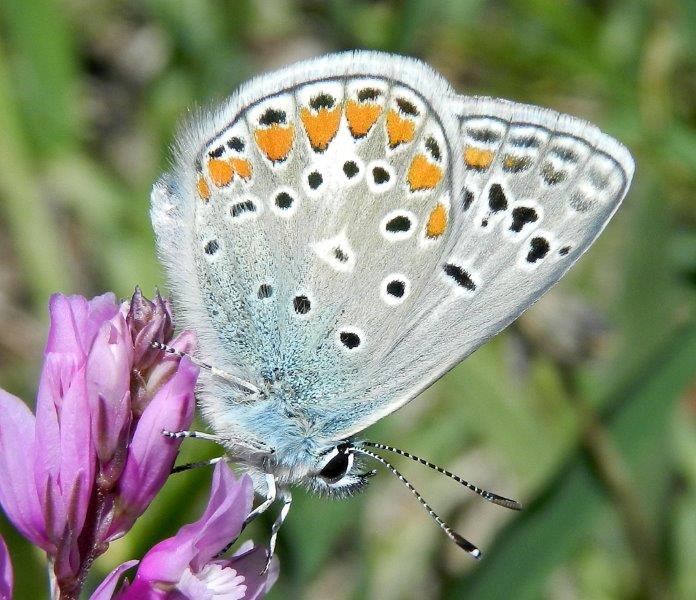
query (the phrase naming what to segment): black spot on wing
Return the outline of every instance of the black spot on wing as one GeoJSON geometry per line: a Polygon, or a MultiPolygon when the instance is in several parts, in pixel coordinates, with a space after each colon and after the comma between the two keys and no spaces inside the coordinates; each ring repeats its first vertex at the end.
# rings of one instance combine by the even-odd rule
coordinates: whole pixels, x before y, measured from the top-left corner
{"type": "Polygon", "coordinates": [[[355,177],[359,172],[359,168],[355,161],[350,160],[343,163],[343,172],[349,179],[355,177]]]}
{"type": "Polygon", "coordinates": [[[400,111],[405,114],[411,116],[417,116],[420,114],[417,108],[414,104],[407,100],[402,98],[396,98],[396,104],[400,111]]]}
{"type": "Polygon", "coordinates": [[[358,92],[357,97],[360,102],[363,102],[369,100],[375,100],[381,96],[382,92],[375,88],[363,88],[358,92]]]}
{"type": "Polygon", "coordinates": [[[311,303],[308,297],[304,295],[297,295],[293,300],[293,306],[296,313],[301,314],[306,314],[310,311],[311,307],[311,303]]]}
{"type": "Polygon", "coordinates": [[[268,108],[261,116],[259,119],[259,124],[266,126],[269,126],[275,124],[282,124],[286,122],[287,116],[285,111],[277,109],[272,108],[268,108]]]}
{"type": "Polygon", "coordinates": [[[290,209],[294,201],[292,197],[288,192],[282,191],[277,194],[275,199],[275,203],[277,207],[283,210],[290,209]]]}
{"type": "Polygon", "coordinates": [[[317,171],[312,171],[308,176],[308,184],[311,189],[316,190],[323,182],[323,176],[317,171]]]}
{"type": "Polygon", "coordinates": [[[500,133],[491,129],[485,128],[467,128],[467,133],[470,138],[478,142],[487,143],[497,142],[501,137],[500,133]]]}
{"type": "Polygon", "coordinates": [[[552,164],[547,162],[542,165],[541,172],[542,179],[549,185],[556,185],[562,183],[567,177],[567,172],[562,170],[555,169],[552,164]]]}
{"type": "Polygon", "coordinates": [[[462,199],[462,207],[464,211],[468,210],[474,200],[474,192],[467,188],[464,188],[462,199]]]}
{"type": "Polygon", "coordinates": [[[271,297],[273,293],[273,289],[271,285],[265,283],[260,285],[256,296],[260,299],[265,299],[271,297]]]}
{"type": "Polygon", "coordinates": [[[387,294],[397,298],[403,297],[405,290],[405,282],[398,280],[392,280],[387,284],[386,289],[387,294]]]}
{"type": "Polygon", "coordinates": [[[227,144],[229,148],[235,151],[240,152],[244,150],[245,146],[244,142],[241,138],[237,137],[233,137],[228,140],[227,144]]]}
{"type": "Polygon", "coordinates": [[[544,258],[548,253],[550,249],[550,244],[545,238],[538,236],[533,238],[530,243],[530,249],[526,258],[527,262],[534,263],[544,258]]]}
{"type": "Polygon", "coordinates": [[[359,336],[355,332],[350,332],[342,331],[339,336],[341,343],[349,349],[355,349],[360,345],[361,341],[359,336]]]}
{"type": "Polygon", "coordinates": [[[378,167],[374,167],[372,173],[375,184],[382,184],[388,182],[390,179],[390,174],[385,168],[377,166],[378,167]]]}
{"type": "Polygon", "coordinates": [[[217,253],[220,247],[218,241],[214,239],[206,243],[205,247],[204,248],[205,253],[211,256],[217,253]]]}
{"type": "Polygon", "coordinates": [[[240,202],[236,203],[231,206],[230,211],[232,217],[235,218],[247,212],[256,212],[256,205],[250,200],[240,202]]]}
{"type": "Polygon", "coordinates": [[[551,148],[550,153],[551,154],[559,159],[564,162],[571,163],[576,163],[579,159],[577,153],[570,149],[562,146],[555,146],[551,148]]]}
{"type": "Polygon", "coordinates": [[[489,190],[489,206],[493,212],[499,212],[507,209],[508,203],[505,193],[501,185],[496,183],[492,185],[489,190]]]}
{"type": "Polygon", "coordinates": [[[441,161],[441,151],[439,145],[436,140],[432,137],[428,137],[425,143],[425,147],[436,161],[441,161]]]}
{"type": "Polygon", "coordinates": [[[512,223],[509,229],[515,232],[520,232],[525,224],[536,222],[538,219],[538,214],[533,208],[521,206],[522,207],[517,207],[512,210],[512,223]]]}
{"type": "Polygon", "coordinates": [[[526,136],[518,136],[510,138],[509,143],[513,146],[519,148],[531,148],[538,149],[541,145],[541,140],[537,137],[533,135],[526,136]]]}
{"type": "Polygon", "coordinates": [[[311,108],[318,110],[322,108],[328,109],[332,108],[335,104],[335,98],[329,94],[325,93],[321,93],[311,98],[309,103],[311,108]]]}
{"type": "Polygon", "coordinates": [[[339,246],[338,246],[333,249],[333,254],[336,259],[337,260],[342,263],[346,263],[348,261],[349,257],[347,253],[339,246]]]}
{"type": "Polygon", "coordinates": [[[454,281],[458,285],[470,291],[474,291],[476,289],[476,285],[471,276],[466,270],[458,265],[450,263],[448,263],[443,266],[444,273],[454,281]]]}
{"type": "Polygon", "coordinates": [[[403,215],[400,215],[393,218],[387,222],[386,226],[386,230],[390,232],[408,232],[411,227],[411,221],[408,217],[403,215]]]}

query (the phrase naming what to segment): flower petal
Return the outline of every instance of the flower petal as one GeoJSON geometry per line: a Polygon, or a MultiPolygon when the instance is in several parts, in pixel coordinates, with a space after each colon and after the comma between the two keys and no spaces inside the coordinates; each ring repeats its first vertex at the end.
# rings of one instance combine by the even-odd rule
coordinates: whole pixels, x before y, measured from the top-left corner
{"type": "Polygon", "coordinates": [[[37,397],[36,438],[36,448],[34,468],[36,489],[46,518],[46,527],[51,540],[57,544],[64,532],[68,519],[75,538],[80,534],[91,492],[95,468],[95,453],[91,439],[90,414],[85,385],[85,365],[77,366],[73,355],[51,353],[46,356],[37,397]]]}
{"type": "Polygon", "coordinates": [[[110,572],[95,591],[90,597],[90,600],[111,600],[114,596],[114,592],[121,575],[127,570],[138,564],[139,560],[131,560],[123,563],[110,572]]]}
{"type": "Polygon", "coordinates": [[[35,419],[28,407],[18,398],[0,389],[0,470],[0,502],[7,516],[17,529],[28,539],[48,552],[55,551],[54,545],[48,539],[42,511],[34,481],[35,419]]]}
{"type": "Polygon", "coordinates": [[[65,296],[61,294],[55,294],[50,298],[49,307],[51,322],[45,353],[56,352],[73,355],[82,359],[86,357],[95,335],[104,321],[111,319],[119,311],[114,293],[108,293],[87,301],[83,296],[65,296]]]}
{"type": "Polygon", "coordinates": [[[137,424],[128,453],[125,467],[120,480],[117,504],[119,511],[111,525],[107,539],[112,540],[125,533],[148,506],[168,477],[173,466],[181,441],[167,438],[162,435],[163,430],[178,431],[189,427],[193,419],[195,405],[194,392],[198,369],[188,358],[182,358],[175,374],[158,392],[145,410],[137,424]]]}
{"type": "Polygon", "coordinates": [[[198,571],[231,542],[239,536],[245,519],[251,510],[253,499],[253,485],[250,477],[246,475],[239,480],[235,477],[227,464],[222,461],[215,465],[210,500],[202,517],[195,523],[183,528],[189,527],[194,532],[197,528],[195,544],[198,553],[192,562],[192,570],[198,571]]]}
{"type": "Polygon", "coordinates": [[[145,555],[139,568],[136,580],[141,585],[145,582],[174,585],[178,583],[188,568],[195,573],[201,571],[215,554],[219,552],[239,534],[244,519],[251,508],[253,489],[251,480],[247,475],[240,480],[236,479],[227,465],[221,462],[216,465],[209,502],[201,518],[196,522],[183,526],[175,536],[161,542],[155,546],[145,555]]]}
{"type": "Polygon", "coordinates": [[[82,529],[91,495],[96,465],[96,453],[92,442],[89,405],[87,397],[83,366],[76,375],[64,399],[60,417],[60,442],[61,448],[60,485],[64,503],[68,517],[69,525],[77,538],[82,529]]]}
{"type": "Polygon", "coordinates": [[[133,356],[132,340],[124,317],[119,313],[110,320],[104,323],[97,334],[88,355],[85,378],[95,445],[100,461],[104,464],[111,460],[122,441],[123,435],[130,422],[131,413],[130,398],[130,378],[133,356]]]}
{"type": "Polygon", "coordinates": [[[57,545],[64,531],[67,519],[60,484],[60,471],[61,451],[58,407],[62,405],[64,390],[68,389],[75,369],[74,358],[66,355],[48,354],[45,359],[39,385],[36,407],[36,427],[35,432],[36,446],[39,450],[34,453],[34,466],[33,470],[36,488],[44,516],[47,533],[51,541],[57,545]]]}
{"type": "Polygon", "coordinates": [[[272,560],[269,569],[265,574],[260,574],[265,566],[267,558],[266,549],[261,547],[252,548],[241,552],[237,552],[229,561],[225,561],[225,565],[232,568],[245,577],[245,583],[247,587],[245,600],[254,600],[263,598],[277,580],[279,572],[279,564],[276,556],[272,560]]]}
{"type": "Polygon", "coordinates": [[[13,582],[13,578],[12,567],[8,550],[4,540],[0,536],[0,600],[11,600],[12,596],[13,582]]]}

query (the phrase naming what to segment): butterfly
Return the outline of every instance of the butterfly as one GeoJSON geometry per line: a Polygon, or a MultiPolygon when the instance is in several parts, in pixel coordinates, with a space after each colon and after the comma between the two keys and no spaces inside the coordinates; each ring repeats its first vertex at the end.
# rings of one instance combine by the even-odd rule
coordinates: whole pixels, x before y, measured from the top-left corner
{"type": "Polygon", "coordinates": [[[359,438],[360,431],[406,404],[525,311],[571,267],[599,235],[624,198],[635,168],[628,150],[588,122],[546,109],[499,99],[459,95],[440,74],[416,59],[376,52],[356,51],[307,60],[249,81],[217,108],[199,111],[178,132],[173,168],[154,185],[150,209],[159,255],[167,273],[179,323],[197,332],[200,347],[195,358],[201,366],[199,405],[213,433],[169,432],[174,437],[203,437],[218,442],[253,479],[256,491],[266,498],[246,519],[253,520],[279,498],[283,503],[270,540],[269,561],[296,485],[321,494],[344,496],[360,490],[374,473],[365,464],[374,460],[395,474],[412,492],[450,538],[476,558],[481,551],[448,526],[378,450],[400,454],[446,474],[494,503],[516,509],[520,504],[482,489],[408,452],[359,438]]]}

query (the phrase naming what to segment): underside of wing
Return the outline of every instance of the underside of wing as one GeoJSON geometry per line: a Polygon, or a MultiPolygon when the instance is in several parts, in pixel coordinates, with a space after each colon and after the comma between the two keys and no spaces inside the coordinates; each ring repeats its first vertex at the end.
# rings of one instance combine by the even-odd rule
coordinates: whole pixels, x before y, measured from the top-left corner
{"type": "Polygon", "coordinates": [[[421,302],[420,314],[411,320],[407,335],[395,339],[377,363],[397,366],[383,383],[366,389],[361,402],[355,402],[353,416],[367,404],[362,417],[345,424],[344,434],[355,433],[413,398],[524,312],[564,275],[600,234],[626,195],[635,168],[628,150],[588,122],[546,109],[497,99],[460,96],[452,99],[451,109],[459,121],[458,139],[453,145],[453,168],[463,170],[463,187],[453,192],[452,220],[453,228],[427,287],[437,290],[427,302],[421,302]]]}
{"type": "MultiPolygon", "coordinates": [[[[350,435],[404,404],[519,315],[563,275],[599,234],[626,193],[634,167],[625,149],[587,123],[550,111],[498,100],[457,96],[443,78],[418,61],[383,54],[358,52],[309,61],[248,83],[219,110],[196,117],[180,135],[176,170],[154,187],[152,215],[160,251],[185,324],[197,330],[205,359],[266,391],[314,437],[336,438],[350,435]]],[[[220,403],[239,403],[238,418],[247,401],[229,390],[220,403]]]]}

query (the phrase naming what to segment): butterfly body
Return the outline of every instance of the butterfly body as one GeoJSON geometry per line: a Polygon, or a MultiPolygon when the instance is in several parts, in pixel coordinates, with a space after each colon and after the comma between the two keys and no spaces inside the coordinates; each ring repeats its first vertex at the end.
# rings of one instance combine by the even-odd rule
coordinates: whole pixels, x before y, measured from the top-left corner
{"type": "Polygon", "coordinates": [[[342,443],[407,402],[517,317],[559,279],[596,238],[620,204],[632,177],[633,163],[625,148],[586,122],[547,110],[494,99],[459,96],[441,76],[417,60],[370,52],[354,52],[307,61],[247,83],[220,108],[199,114],[179,133],[175,168],[154,186],[151,209],[159,253],[167,271],[181,322],[198,333],[200,356],[219,372],[201,372],[200,403],[209,424],[230,451],[247,465],[260,490],[268,473],[282,485],[302,484],[314,490],[339,493],[361,486],[367,474],[342,443]],[[348,468],[341,478],[319,476],[332,462],[348,468]],[[249,384],[246,388],[231,384],[220,371],[249,384]]]}

